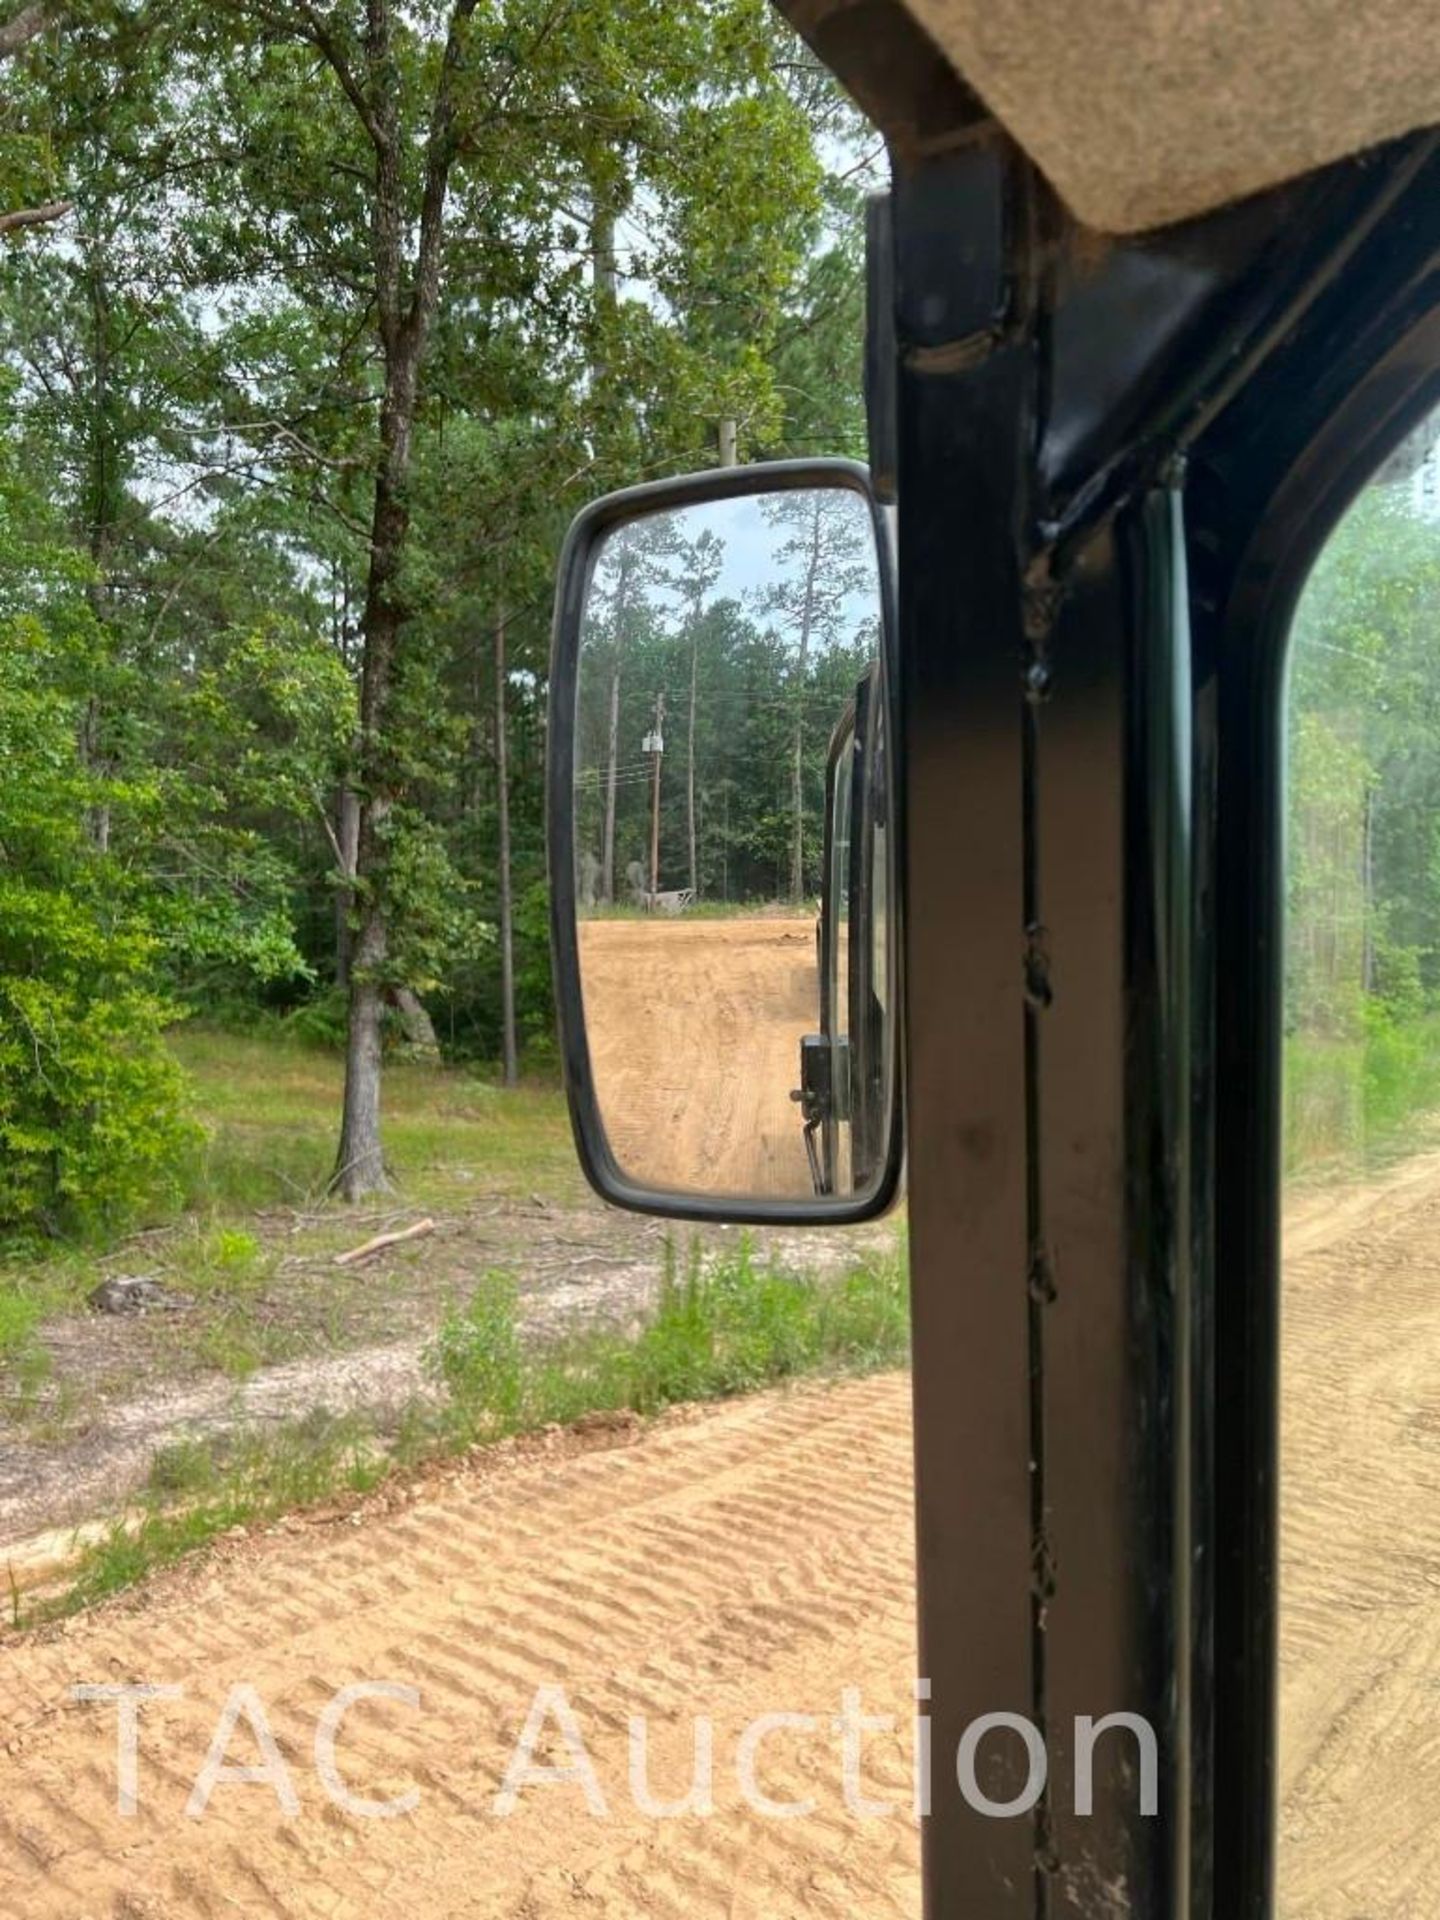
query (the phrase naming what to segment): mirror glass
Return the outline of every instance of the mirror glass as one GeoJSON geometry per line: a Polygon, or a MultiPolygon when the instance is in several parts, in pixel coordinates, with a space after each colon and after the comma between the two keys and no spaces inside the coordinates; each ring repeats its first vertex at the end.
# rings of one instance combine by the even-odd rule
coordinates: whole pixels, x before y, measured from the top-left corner
{"type": "Polygon", "coordinates": [[[595,555],[580,632],[575,737],[575,875],[581,984],[594,1087],[611,1151],[626,1179],[655,1191],[776,1198],[862,1195],[879,1184],[891,1127],[892,979],[888,771],[880,680],[881,590],[870,503],[856,490],[832,485],[763,493],[651,513],[609,529],[595,555]]]}

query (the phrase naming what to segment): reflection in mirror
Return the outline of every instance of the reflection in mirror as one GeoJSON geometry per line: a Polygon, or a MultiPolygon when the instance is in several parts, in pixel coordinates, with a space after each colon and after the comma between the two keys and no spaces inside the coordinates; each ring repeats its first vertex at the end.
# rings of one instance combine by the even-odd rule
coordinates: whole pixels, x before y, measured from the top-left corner
{"type": "Polygon", "coordinates": [[[870,503],[851,487],[811,487],[681,506],[612,528],[596,551],[580,637],[575,736],[575,851],[581,981],[593,1082],[611,1152],[627,1180],[653,1190],[806,1199],[818,1194],[861,1195],[877,1186],[889,1144],[891,1035],[886,776],[879,677],[881,596],[870,503]]]}

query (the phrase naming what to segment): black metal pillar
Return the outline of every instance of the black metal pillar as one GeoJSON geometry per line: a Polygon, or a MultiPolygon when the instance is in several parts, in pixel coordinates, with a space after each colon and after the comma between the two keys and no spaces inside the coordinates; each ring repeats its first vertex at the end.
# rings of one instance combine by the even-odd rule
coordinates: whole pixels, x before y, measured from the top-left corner
{"type": "MultiPolygon", "coordinates": [[[[1189,685],[1179,498],[1170,486],[1141,486],[1062,561],[1037,506],[1053,347],[1037,226],[1048,217],[1043,187],[995,140],[901,173],[895,196],[901,676],[905,728],[909,1181],[914,1303],[921,1667],[931,1685],[935,1799],[924,1842],[927,1913],[935,1920],[1047,1920],[1069,1914],[1184,1915],[1191,1734],[1188,1715],[1190,1398],[1189,1047],[1189,685]],[[995,1818],[961,1799],[954,1759],[964,1729],[994,1712],[1025,1716],[1045,1740],[1048,1790],[1023,1817],[995,1818]],[[1156,1811],[1143,1810],[1144,1740],[1120,1726],[1096,1741],[1090,1810],[1076,1812],[1076,1716],[1137,1715],[1153,1733],[1158,1761],[1156,1811]]],[[[1018,1734],[998,1727],[980,1745],[979,1784],[992,1802],[1021,1798],[1032,1763],[1018,1734]]]]}
{"type": "MultiPolygon", "coordinates": [[[[993,156],[979,153],[898,187],[895,211],[900,352],[898,440],[901,683],[907,898],[906,989],[911,1042],[907,1066],[921,1672],[931,1687],[933,1810],[924,1827],[927,1912],[980,1920],[1018,1920],[1033,1913],[1034,1820],[992,1820],[961,1801],[954,1764],[963,1728],[991,1711],[1030,1715],[1035,1701],[1030,1436],[1025,1026],[1022,972],[1024,889],[1021,561],[1016,506],[1024,491],[1032,367],[1021,340],[962,375],[947,361],[946,343],[988,323],[997,286],[977,286],[925,242],[930,193],[955,197],[976,218],[976,242],[997,274],[1005,175],[993,156]]],[[[990,1797],[1008,1801],[1024,1789],[1024,1746],[1005,1735],[990,1744],[982,1777],[990,1797]]]]}

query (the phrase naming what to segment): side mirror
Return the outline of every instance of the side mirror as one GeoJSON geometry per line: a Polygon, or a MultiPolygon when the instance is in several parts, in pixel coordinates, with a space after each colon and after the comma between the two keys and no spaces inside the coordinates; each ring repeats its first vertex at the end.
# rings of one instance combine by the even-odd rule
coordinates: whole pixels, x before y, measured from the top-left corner
{"type": "Polygon", "coordinates": [[[893,1200],[901,1164],[896,817],[893,777],[892,575],[886,530],[862,466],[829,459],[723,469],[612,494],[584,509],[571,528],[561,559],[551,659],[548,806],[553,953],[567,1086],[579,1154],[590,1182],[613,1203],[662,1215],[780,1223],[868,1219],[893,1200]]]}

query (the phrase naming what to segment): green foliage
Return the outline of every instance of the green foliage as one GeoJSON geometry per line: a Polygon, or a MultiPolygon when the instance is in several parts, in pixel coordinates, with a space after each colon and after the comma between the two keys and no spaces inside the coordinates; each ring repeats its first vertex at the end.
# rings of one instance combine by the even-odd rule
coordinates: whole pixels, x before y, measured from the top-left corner
{"type": "Polygon", "coordinates": [[[161,1449],[152,1463],[148,1496],[138,1518],[118,1519],[82,1557],[72,1586],[47,1613],[71,1614],[131,1587],[144,1578],[209,1545],[237,1527],[262,1523],[342,1493],[367,1493],[384,1478],[387,1466],[364,1422],[354,1417],[337,1417],[320,1410],[273,1433],[242,1435],[213,1443],[182,1443],[161,1449]]]}
{"type": "Polygon", "coordinates": [[[284,1029],[288,1034],[306,1045],[337,1051],[344,1048],[347,1018],[347,998],[342,989],[332,988],[300,1004],[285,1016],[284,1029]]]}
{"type": "Polygon", "coordinates": [[[633,1334],[594,1328],[548,1346],[528,1347],[520,1339],[517,1289],[507,1274],[489,1272],[466,1306],[449,1313],[427,1358],[428,1369],[449,1391],[453,1421],[465,1437],[485,1439],[576,1419],[586,1412],[629,1410],[648,1416],[678,1402],[729,1396],[814,1371],[853,1371],[903,1363],[908,1354],[908,1298],[904,1246],[863,1259],[838,1279],[793,1273],[775,1262],[759,1263],[747,1238],[731,1252],[704,1256],[694,1244],[682,1264],[668,1245],[656,1308],[633,1334]]]}
{"type": "Polygon", "coordinates": [[[158,881],[152,918],[163,940],[168,971],[189,998],[206,1002],[285,982],[309,983],[317,971],[298,945],[293,896],[299,878],[283,837],[305,823],[324,819],[347,756],[355,722],[354,687],[332,645],[295,619],[269,617],[248,631],[223,635],[215,658],[173,689],[158,713],[169,743],[158,749],[144,808],[134,808],[128,821],[137,852],[147,859],[158,881]]]}
{"type": "Polygon", "coordinates": [[[512,1275],[492,1269],[482,1277],[466,1306],[447,1315],[427,1359],[427,1369],[445,1384],[453,1400],[476,1413],[477,1420],[499,1432],[513,1431],[521,1418],[525,1389],[525,1364],[518,1323],[518,1291],[512,1275]]]}
{"type": "Polygon", "coordinates": [[[516,905],[514,920],[517,1002],[520,1012],[520,1033],[526,1057],[532,1064],[541,1066],[558,1058],[554,995],[550,967],[549,898],[546,883],[537,879],[522,893],[516,905]]]}
{"type": "Polygon", "coordinates": [[[1286,1078],[1287,1164],[1292,1171],[1365,1162],[1412,1146],[1440,1105],[1440,687],[1435,645],[1440,629],[1440,528],[1405,486],[1377,485],[1363,493],[1322,553],[1296,615],[1290,712],[1286,1078]]]}
{"type": "Polygon", "coordinates": [[[41,1302],[35,1293],[6,1275],[0,1275],[0,1408],[9,1400],[12,1409],[26,1407],[50,1373],[51,1365],[50,1354],[37,1333],[41,1317],[41,1302]]]}
{"type": "Polygon", "coordinates": [[[78,673],[91,633],[84,611],[67,605],[65,584],[43,554],[19,542],[0,499],[0,550],[51,576],[54,605],[50,619],[0,613],[0,918],[0,1230],[69,1225],[112,1227],[174,1191],[188,1132],[180,1114],[181,1080],[161,1036],[173,1012],[155,986],[156,941],[144,915],[144,891],[96,844],[96,814],[123,801],[123,788],[88,771],[80,753],[82,706],[65,684],[78,673]]]}
{"type": "Polygon", "coordinates": [[[1374,980],[1364,981],[1364,939],[1416,950],[1424,991],[1440,989],[1440,676],[1435,673],[1434,635],[1440,630],[1440,529],[1414,502],[1407,487],[1379,485],[1365,491],[1326,545],[1296,614],[1291,683],[1291,958],[1318,939],[1325,946],[1323,986],[1302,968],[1291,991],[1299,1019],[1346,983],[1372,991],[1374,980]]]}
{"type": "Polygon", "coordinates": [[[458,956],[494,944],[495,928],[481,916],[476,899],[478,888],[455,865],[444,831],[417,810],[398,806],[388,813],[381,834],[386,853],[382,884],[396,934],[386,955],[385,978],[396,986],[408,985],[421,994],[442,991],[458,956]]]}
{"type": "Polygon", "coordinates": [[[1287,1038],[1285,1054],[1285,1163],[1288,1173],[1332,1172],[1350,1165],[1368,1165],[1404,1154],[1433,1137],[1440,1106],[1440,1015],[1430,1013],[1413,1021],[1399,1021],[1378,1003],[1365,1010],[1360,1035],[1345,1040],[1298,1033],[1287,1038]]]}
{"type": "MultiPolygon", "coordinates": [[[[544,887],[543,795],[546,615],[553,558],[568,514],[600,487],[711,461],[725,419],[744,457],[795,447],[858,450],[859,180],[826,183],[820,155],[856,152],[853,114],[765,0],[599,0],[556,23],[541,0],[474,9],[381,0],[391,53],[368,65],[359,9],[184,0],[163,8],[87,0],[9,62],[0,156],[9,201],[64,196],[74,212],[0,249],[0,743],[8,760],[0,852],[0,1229],[111,1224],[204,1180],[215,1159],[177,1120],[181,1088],[158,1037],[178,1009],[335,1043],[353,932],[377,906],[388,924],[381,983],[423,995],[452,1057],[495,1059],[502,1030],[494,646],[504,623],[516,1015],[524,1054],[544,1069],[555,1057],[544,887]],[[377,739],[361,723],[384,376],[396,338],[378,254],[372,113],[391,118],[401,153],[399,301],[415,296],[423,161],[452,20],[454,147],[438,255],[438,310],[418,365],[393,588],[401,638],[377,739]],[[377,809],[356,887],[345,870],[346,795],[377,809]]],[[[785,859],[785,794],[755,796],[714,758],[700,854],[710,892],[770,892],[785,859]]],[[[718,700],[749,642],[735,625],[701,687],[718,700]]],[[[809,784],[824,734],[807,742],[809,784]]]]}

